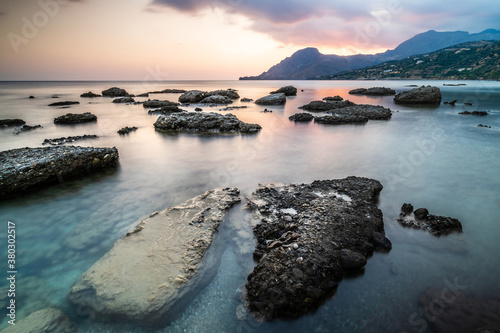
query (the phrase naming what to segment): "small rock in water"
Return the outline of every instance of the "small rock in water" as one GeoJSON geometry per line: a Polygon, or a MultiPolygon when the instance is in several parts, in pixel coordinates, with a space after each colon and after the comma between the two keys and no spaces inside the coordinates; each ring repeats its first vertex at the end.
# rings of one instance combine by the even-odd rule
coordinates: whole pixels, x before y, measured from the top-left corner
{"type": "Polygon", "coordinates": [[[127,127],[129,126],[125,127],[117,131],[118,134],[123,135],[128,134],[133,131],[135,131],[139,128],[137,127],[127,127]]]}
{"type": "Polygon", "coordinates": [[[439,236],[448,234],[452,232],[462,232],[462,225],[460,221],[453,218],[433,215],[425,208],[419,208],[413,212],[413,205],[405,203],[401,208],[401,212],[397,221],[404,226],[428,231],[435,236],[439,236]]]}
{"type": "Polygon", "coordinates": [[[13,133],[17,135],[23,132],[25,132],[37,129],[38,128],[42,128],[42,126],[40,125],[36,125],[32,126],[28,125],[24,125],[13,133]]]}

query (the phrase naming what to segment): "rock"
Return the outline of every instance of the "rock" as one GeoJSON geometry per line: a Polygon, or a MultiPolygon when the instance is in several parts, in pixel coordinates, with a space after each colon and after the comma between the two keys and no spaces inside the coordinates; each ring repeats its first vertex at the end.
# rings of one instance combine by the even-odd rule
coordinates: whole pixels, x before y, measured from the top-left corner
{"type": "Polygon", "coordinates": [[[284,93],[280,93],[278,94],[273,94],[260,98],[254,102],[257,104],[260,105],[282,105],[286,103],[286,97],[284,93]]]}
{"type": "Polygon", "coordinates": [[[224,96],[230,99],[234,100],[239,98],[240,97],[236,90],[232,89],[229,89],[225,90],[220,90],[212,91],[207,93],[208,96],[224,96]]]}
{"type": "Polygon", "coordinates": [[[153,108],[172,107],[178,106],[181,104],[174,102],[173,102],[166,100],[159,100],[155,99],[153,100],[149,100],[144,102],[143,105],[144,108],[153,108]]]}
{"type": "Polygon", "coordinates": [[[328,115],[326,116],[314,117],[315,124],[316,123],[332,125],[353,124],[364,124],[368,122],[368,118],[366,116],[358,115],[351,115],[345,114],[347,115],[328,115]]]}
{"type": "Polygon", "coordinates": [[[220,95],[211,95],[207,97],[200,101],[200,103],[207,104],[229,104],[233,102],[233,100],[226,96],[220,95]]]}
{"type": "Polygon", "coordinates": [[[118,152],[116,148],[99,148],[67,146],[53,146],[55,147],[33,148],[23,148],[4,151],[0,152],[0,164],[2,167],[0,170],[0,197],[7,198],[16,194],[20,194],[48,184],[57,183],[81,175],[101,170],[104,168],[116,165],[118,162],[118,152]],[[100,161],[97,163],[93,163],[96,158],[100,161]]]}
{"type": "Polygon", "coordinates": [[[290,85],[290,86],[281,87],[281,88],[275,91],[269,93],[272,94],[277,94],[284,93],[286,97],[287,96],[293,96],[297,95],[297,88],[294,87],[290,85]]]}
{"type": "Polygon", "coordinates": [[[265,108],[262,112],[261,110],[261,113],[272,113],[273,111],[266,108],[266,110],[265,108]]]}
{"type": "Polygon", "coordinates": [[[340,262],[343,269],[348,271],[349,270],[357,270],[365,266],[367,262],[367,261],[366,257],[361,254],[357,252],[352,251],[348,249],[342,249],[338,252],[340,252],[340,262]]]}
{"type": "Polygon", "coordinates": [[[57,102],[49,104],[48,106],[68,106],[70,105],[81,104],[77,101],[64,101],[60,102],[57,102]]]}
{"type": "Polygon", "coordinates": [[[74,136],[64,137],[53,139],[45,139],[43,143],[41,144],[46,145],[48,144],[53,145],[61,145],[67,143],[72,143],[76,141],[80,141],[84,140],[95,139],[100,138],[96,135],[84,135],[82,136],[74,136]]]}
{"type": "Polygon", "coordinates": [[[196,110],[195,111],[199,112],[203,111],[203,109],[198,107],[194,109],[196,110]]]}
{"type": "Polygon", "coordinates": [[[301,109],[314,112],[323,111],[327,111],[356,105],[356,104],[347,100],[343,100],[345,101],[314,101],[309,103],[298,108],[301,109]]]}
{"type": "Polygon", "coordinates": [[[32,125],[34,126],[28,125],[23,125],[21,128],[17,129],[14,133],[15,135],[19,135],[21,133],[37,129],[43,127],[40,125],[32,125]]]}
{"type": "Polygon", "coordinates": [[[158,109],[156,109],[148,111],[148,114],[152,115],[154,114],[167,115],[173,113],[181,112],[185,112],[186,111],[182,109],[177,106],[165,106],[158,109]]]}
{"type": "Polygon", "coordinates": [[[131,97],[119,97],[121,98],[117,98],[112,101],[114,103],[135,103],[135,100],[131,97]]]}
{"type": "Polygon", "coordinates": [[[117,87],[113,87],[106,90],[102,91],[102,95],[106,97],[125,97],[130,96],[128,92],[124,89],[122,89],[117,87]]]}
{"type": "Polygon", "coordinates": [[[91,98],[102,97],[102,95],[96,94],[90,91],[89,92],[81,94],[80,97],[85,98],[91,98]]]}
{"type": "Polygon", "coordinates": [[[213,133],[223,134],[226,133],[257,133],[261,128],[261,126],[257,124],[250,124],[242,122],[235,116],[231,114],[224,115],[215,113],[182,112],[184,113],[175,113],[159,117],[154,126],[156,130],[166,132],[190,132],[213,133]]]}
{"type": "Polygon", "coordinates": [[[29,96],[29,99],[34,99],[36,97],[32,96],[29,96]]]}
{"type": "Polygon", "coordinates": [[[327,97],[323,98],[323,101],[343,101],[343,98],[340,96],[337,95],[332,97],[327,97]]]}
{"type": "Polygon", "coordinates": [[[117,131],[118,134],[123,135],[128,134],[132,132],[137,130],[139,128],[137,127],[127,127],[129,126],[125,127],[117,131]]]}
{"type": "Polygon", "coordinates": [[[15,326],[10,326],[2,330],[1,333],[18,333],[22,332],[31,333],[76,333],[78,328],[76,324],[71,322],[69,318],[60,310],[53,308],[49,308],[34,312],[25,318],[16,322],[15,326]]]}
{"type": "Polygon", "coordinates": [[[392,249],[392,244],[390,240],[383,234],[379,232],[374,232],[372,236],[373,243],[378,251],[387,251],[392,249]]]}
{"type": "Polygon", "coordinates": [[[0,128],[3,127],[20,126],[25,124],[25,121],[21,119],[0,119],[0,128]]]}
{"type": "Polygon", "coordinates": [[[167,209],[140,222],[136,229],[117,241],[112,249],[82,275],[69,293],[69,300],[77,307],[90,309],[94,313],[97,320],[108,321],[120,320],[134,323],[138,325],[160,327],[171,321],[174,313],[185,306],[216,274],[221,255],[220,242],[214,241],[219,226],[230,208],[240,200],[238,188],[219,188],[207,192],[175,207],[167,209]]]}
{"type": "Polygon", "coordinates": [[[374,96],[389,96],[394,95],[397,93],[394,89],[382,87],[373,87],[368,89],[364,88],[360,88],[349,91],[349,94],[363,95],[374,96]]]}
{"type": "Polygon", "coordinates": [[[481,124],[479,124],[478,127],[486,128],[490,128],[491,130],[492,127],[487,125],[481,124]]]}
{"type": "Polygon", "coordinates": [[[468,106],[472,106],[474,104],[470,103],[464,103],[464,105],[468,106]]]}
{"type": "Polygon", "coordinates": [[[289,117],[289,120],[297,122],[309,122],[313,120],[314,118],[314,116],[312,114],[308,113],[298,113],[289,117]]]}
{"type": "Polygon", "coordinates": [[[245,109],[249,107],[246,106],[231,106],[227,107],[224,108],[218,110],[220,111],[228,111],[240,109],[245,109]]]}
{"type": "Polygon", "coordinates": [[[440,89],[437,87],[427,86],[422,86],[417,88],[397,94],[394,98],[394,102],[397,104],[423,104],[440,105],[442,98],[440,89]]]}
{"type": "Polygon", "coordinates": [[[465,115],[482,116],[487,116],[488,114],[488,112],[486,111],[471,111],[473,112],[467,111],[463,111],[465,112],[460,112],[459,115],[465,115]]]}
{"type": "Polygon", "coordinates": [[[243,98],[239,101],[244,102],[252,102],[253,100],[254,99],[247,98],[243,98]]]}
{"type": "Polygon", "coordinates": [[[149,93],[143,93],[138,95],[136,96],[138,97],[149,97],[149,93]]]}
{"type": "Polygon", "coordinates": [[[179,102],[182,103],[198,103],[208,96],[207,92],[205,92],[198,90],[191,90],[182,94],[179,98],[179,102]]]}
{"type": "Polygon", "coordinates": [[[59,96],[57,95],[52,95],[51,98],[59,98],[59,96]]]}
{"type": "Polygon", "coordinates": [[[413,212],[413,205],[405,203],[401,208],[401,212],[397,221],[402,225],[406,227],[410,227],[427,231],[436,236],[445,235],[454,232],[462,232],[462,225],[460,221],[453,218],[433,215],[425,208],[419,208],[413,212]]]}
{"type": "Polygon", "coordinates": [[[438,333],[457,332],[500,332],[500,293],[493,294],[488,297],[480,298],[468,296],[463,291],[467,289],[467,286],[454,279],[453,284],[447,284],[448,288],[440,289],[429,288],[422,292],[419,298],[419,302],[423,309],[423,315],[432,327],[433,331],[438,333]]]}
{"type": "Polygon", "coordinates": [[[360,104],[360,105],[349,106],[337,109],[326,111],[327,114],[338,116],[356,116],[365,117],[369,120],[389,120],[392,116],[392,111],[388,108],[381,106],[377,106],[360,104]]]}
{"type": "Polygon", "coordinates": [[[153,94],[154,93],[162,93],[160,94],[169,93],[183,93],[187,92],[186,90],[178,89],[164,89],[164,90],[157,92],[149,92],[153,94]]]}
{"type": "Polygon", "coordinates": [[[457,101],[458,100],[454,100],[450,102],[444,102],[444,104],[449,104],[447,105],[455,106],[455,105],[457,101]]]}
{"type": "Polygon", "coordinates": [[[249,310],[259,319],[294,318],[313,311],[334,293],[346,270],[342,265],[342,252],[345,267],[361,267],[363,259],[359,256],[367,257],[375,250],[374,232],[384,234],[382,213],[375,204],[378,194],[382,190],[382,186],[377,180],[355,177],[349,177],[345,179],[316,181],[310,184],[265,185],[257,190],[249,201],[248,208],[254,211],[255,220],[260,222],[254,227],[254,234],[257,241],[254,257],[259,262],[247,279],[246,292],[249,310]],[[293,220],[284,218],[291,215],[293,220]]]}
{"type": "Polygon", "coordinates": [[[97,121],[97,116],[89,112],[86,112],[82,114],[76,114],[70,113],[63,115],[60,116],[54,119],[54,123],[57,124],[73,124],[91,122],[97,121]]]}

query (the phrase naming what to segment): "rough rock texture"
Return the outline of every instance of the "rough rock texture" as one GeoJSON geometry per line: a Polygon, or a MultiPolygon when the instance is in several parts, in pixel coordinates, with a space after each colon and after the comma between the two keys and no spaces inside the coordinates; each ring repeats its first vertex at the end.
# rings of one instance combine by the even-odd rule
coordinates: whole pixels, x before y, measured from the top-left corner
{"type": "Polygon", "coordinates": [[[53,145],[61,145],[67,143],[72,143],[76,141],[80,141],[84,140],[95,139],[100,138],[96,135],[84,135],[82,136],[74,136],[64,137],[53,139],[45,139],[43,143],[41,144],[46,145],[48,144],[53,145]]]}
{"type": "Polygon", "coordinates": [[[135,103],[135,100],[131,97],[119,97],[121,98],[117,98],[112,101],[114,103],[135,103]]]}
{"type": "Polygon", "coordinates": [[[360,115],[352,115],[347,114],[343,115],[330,115],[314,117],[315,124],[316,123],[331,125],[355,124],[364,124],[368,122],[368,118],[366,116],[360,115]]]}
{"type": "Polygon", "coordinates": [[[165,106],[158,109],[150,110],[149,109],[148,114],[152,115],[156,114],[165,115],[173,113],[181,112],[185,112],[186,111],[182,109],[177,106],[165,106]]]}
{"type": "Polygon", "coordinates": [[[342,108],[356,105],[355,103],[351,102],[348,100],[345,100],[341,101],[313,101],[308,104],[304,105],[298,108],[304,110],[316,112],[314,111],[325,111],[342,108]]]}
{"type": "Polygon", "coordinates": [[[207,97],[200,101],[200,103],[207,104],[229,104],[233,102],[233,100],[226,96],[220,95],[211,95],[207,97]]]}
{"type": "Polygon", "coordinates": [[[272,94],[276,94],[283,93],[287,96],[293,96],[297,95],[297,88],[296,88],[292,86],[286,86],[274,91],[269,93],[272,94]]]}
{"type": "Polygon", "coordinates": [[[207,98],[207,92],[205,92],[198,90],[191,90],[184,93],[179,97],[179,102],[182,103],[197,103],[204,99],[206,96],[207,98]]]}
{"type": "Polygon", "coordinates": [[[286,97],[284,93],[281,93],[277,94],[273,94],[260,98],[255,101],[255,104],[262,105],[282,105],[286,103],[286,97]]]}
{"type": "Polygon", "coordinates": [[[73,124],[90,122],[97,121],[97,116],[89,112],[86,112],[82,114],[76,114],[70,113],[63,115],[60,116],[54,119],[54,123],[57,124],[73,124]]]}
{"type": "Polygon", "coordinates": [[[310,184],[295,184],[276,186],[271,184],[260,188],[255,192],[246,207],[254,211],[254,217],[261,222],[253,230],[258,243],[253,255],[259,262],[248,277],[246,285],[248,306],[254,315],[268,319],[279,318],[293,318],[315,310],[321,303],[332,295],[344,275],[346,269],[359,269],[364,261],[361,257],[368,257],[381,244],[387,244],[390,249],[390,241],[383,236],[384,232],[382,213],[376,206],[375,201],[383,186],[378,181],[365,178],[349,177],[345,179],[317,181],[310,184]]]}
{"type": "Polygon", "coordinates": [[[0,127],[1,127],[20,126],[25,124],[25,121],[21,119],[0,119],[0,127]]]}
{"type": "Polygon", "coordinates": [[[243,98],[242,97],[241,102],[251,102],[254,100],[250,98],[243,98]]]}
{"type": "Polygon", "coordinates": [[[81,104],[77,101],[64,101],[60,102],[57,102],[49,104],[48,106],[68,106],[70,105],[81,104]]]}
{"type": "Polygon", "coordinates": [[[124,89],[122,89],[117,87],[113,87],[106,90],[102,91],[102,95],[106,97],[125,97],[129,96],[129,93],[124,89]]]}
{"type": "Polygon", "coordinates": [[[90,91],[89,92],[81,94],[80,97],[85,98],[91,98],[102,97],[102,95],[96,94],[90,91]]]}
{"type": "Polygon", "coordinates": [[[394,89],[382,87],[373,87],[371,88],[360,88],[349,91],[349,94],[365,95],[372,96],[389,96],[394,95],[397,93],[394,89]]]}
{"type": "Polygon", "coordinates": [[[148,93],[143,94],[145,95],[154,94],[159,94],[176,93],[183,93],[187,92],[186,90],[178,89],[165,89],[161,91],[152,91],[148,93]]]}
{"type": "Polygon", "coordinates": [[[332,115],[343,116],[353,115],[358,116],[365,117],[369,120],[389,120],[392,116],[392,111],[388,108],[384,108],[383,106],[365,105],[353,105],[355,106],[350,106],[338,109],[335,109],[332,111],[325,112],[332,115]]]}
{"type": "Polygon", "coordinates": [[[419,208],[413,212],[413,205],[404,203],[401,209],[401,212],[397,221],[402,225],[408,227],[425,230],[436,236],[446,235],[452,232],[462,232],[462,225],[460,221],[453,218],[433,215],[425,208],[419,208]]]}
{"type": "Polygon", "coordinates": [[[21,133],[37,129],[43,127],[40,125],[23,125],[23,126],[15,131],[14,134],[19,135],[21,133]]]}
{"type": "Polygon", "coordinates": [[[397,94],[394,98],[394,102],[397,104],[425,104],[438,105],[441,103],[442,97],[440,89],[438,87],[426,86],[422,86],[417,88],[397,94]]]}
{"type": "Polygon", "coordinates": [[[117,131],[118,134],[123,135],[128,134],[132,132],[137,130],[139,128],[134,126],[132,127],[127,127],[129,126],[125,127],[117,131]]]}
{"type": "Polygon", "coordinates": [[[197,132],[218,133],[222,134],[227,133],[234,133],[238,132],[243,133],[257,133],[261,128],[261,126],[257,124],[250,124],[240,121],[237,117],[232,114],[223,115],[215,113],[182,112],[184,113],[174,113],[159,117],[153,126],[159,131],[188,132],[197,132]]]}
{"type": "Polygon", "coordinates": [[[69,318],[64,313],[57,309],[53,308],[49,308],[34,312],[25,318],[16,322],[16,326],[10,326],[2,330],[1,333],[70,333],[77,332],[77,325],[71,322],[69,318]]]}
{"type": "Polygon", "coordinates": [[[309,122],[313,120],[314,118],[314,116],[312,114],[308,113],[298,113],[289,117],[289,120],[297,122],[309,122]]]}
{"type": "Polygon", "coordinates": [[[486,111],[471,111],[473,112],[467,111],[463,111],[465,112],[460,112],[459,115],[465,115],[482,116],[487,116],[488,114],[488,112],[486,111]]]}
{"type": "Polygon", "coordinates": [[[500,291],[487,298],[479,298],[467,296],[463,292],[467,286],[458,284],[444,289],[435,289],[429,288],[424,291],[419,298],[419,302],[424,309],[423,314],[436,333],[462,332],[500,332],[500,291]]]}
{"type": "Polygon", "coordinates": [[[47,184],[61,182],[65,179],[100,170],[118,163],[118,152],[116,148],[101,148],[66,146],[54,146],[56,147],[34,148],[23,148],[4,151],[0,152],[0,185],[0,197],[8,197],[12,195],[28,191],[36,187],[40,187],[47,184]]]}
{"type": "Polygon", "coordinates": [[[183,307],[216,273],[220,256],[214,252],[214,246],[210,247],[220,224],[231,206],[240,201],[238,188],[219,188],[207,192],[180,205],[157,213],[139,223],[135,230],[116,242],[113,248],[80,277],[69,293],[69,300],[76,306],[84,306],[93,310],[97,319],[108,321],[124,320],[147,326],[162,326],[172,319],[173,313],[183,307]]]}
{"type": "Polygon", "coordinates": [[[240,97],[236,90],[232,89],[228,89],[226,90],[219,90],[208,92],[208,96],[213,96],[215,95],[224,96],[230,99],[234,100],[240,98],[240,97]]]}
{"type": "Polygon", "coordinates": [[[149,100],[144,102],[143,105],[144,108],[159,108],[166,107],[179,106],[179,103],[173,102],[166,100],[159,100],[155,99],[153,100],[149,100]]]}
{"type": "Polygon", "coordinates": [[[491,130],[492,127],[488,125],[480,124],[479,123],[478,127],[485,128],[490,128],[491,130]]]}
{"type": "Polygon", "coordinates": [[[341,96],[337,95],[336,96],[326,97],[322,99],[325,101],[343,101],[343,98],[341,96]]]}

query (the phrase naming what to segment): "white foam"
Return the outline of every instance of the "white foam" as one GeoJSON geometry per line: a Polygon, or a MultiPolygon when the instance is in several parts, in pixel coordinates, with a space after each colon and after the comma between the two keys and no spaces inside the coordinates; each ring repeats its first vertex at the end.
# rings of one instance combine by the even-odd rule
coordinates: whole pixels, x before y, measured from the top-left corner
{"type": "Polygon", "coordinates": [[[281,209],[281,212],[285,214],[294,215],[296,215],[298,212],[293,208],[288,208],[284,209],[281,209]]]}

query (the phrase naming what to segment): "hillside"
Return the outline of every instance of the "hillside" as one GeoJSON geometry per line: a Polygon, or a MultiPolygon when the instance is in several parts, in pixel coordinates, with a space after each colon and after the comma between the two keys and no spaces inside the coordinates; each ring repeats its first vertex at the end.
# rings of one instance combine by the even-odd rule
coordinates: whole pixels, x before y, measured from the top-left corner
{"type": "Polygon", "coordinates": [[[321,77],[320,79],[349,80],[362,79],[374,80],[389,79],[425,79],[462,80],[500,80],[500,40],[496,41],[484,41],[464,43],[450,47],[434,52],[408,57],[402,60],[385,62],[374,66],[321,77]]]}
{"type": "Polygon", "coordinates": [[[314,48],[308,48],[300,50],[296,52],[268,70],[257,76],[240,77],[240,80],[284,80],[293,79],[298,80],[336,74],[348,70],[352,70],[374,65],[391,60],[397,60],[405,58],[412,55],[436,51],[443,48],[465,42],[500,39],[500,31],[492,29],[488,29],[480,33],[472,34],[463,31],[447,32],[428,31],[417,35],[402,43],[393,50],[389,50],[383,53],[368,55],[362,55],[362,54],[349,56],[327,55],[320,53],[318,49],[314,48]]]}

